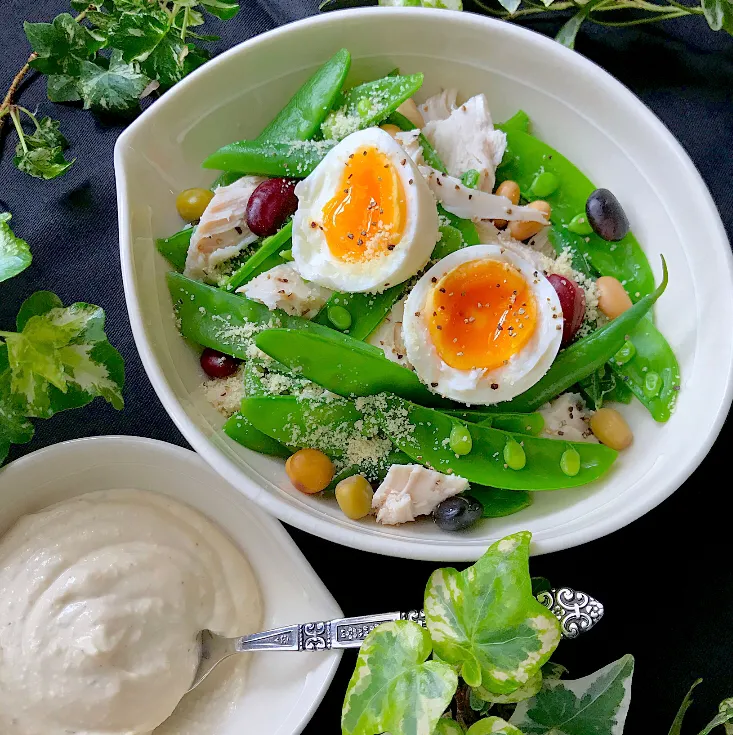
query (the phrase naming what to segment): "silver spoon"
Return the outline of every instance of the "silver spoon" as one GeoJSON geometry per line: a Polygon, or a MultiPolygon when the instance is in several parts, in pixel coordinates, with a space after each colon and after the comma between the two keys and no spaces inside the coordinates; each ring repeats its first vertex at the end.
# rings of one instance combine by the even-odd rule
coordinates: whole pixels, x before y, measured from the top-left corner
{"type": "MultiPolygon", "coordinates": [[[[298,624],[237,638],[226,638],[205,630],[200,633],[200,663],[189,691],[198,686],[221,661],[235,654],[262,651],[316,651],[359,647],[370,631],[384,623],[397,620],[409,620],[425,626],[424,611],[409,611],[388,613],[298,624]]],[[[560,622],[563,637],[572,639],[594,627],[604,614],[604,606],[588,594],[565,587],[537,594],[538,601],[551,610],[560,622]]]]}

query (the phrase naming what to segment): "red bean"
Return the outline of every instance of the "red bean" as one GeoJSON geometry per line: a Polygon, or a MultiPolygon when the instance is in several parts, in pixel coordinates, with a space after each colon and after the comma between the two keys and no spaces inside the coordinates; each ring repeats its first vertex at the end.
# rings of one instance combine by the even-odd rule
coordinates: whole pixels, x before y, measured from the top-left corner
{"type": "Polygon", "coordinates": [[[212,378],[225,378],[230,376],[236,372],[241,362],[235,358],[210,348],[205,348],[201,356],[200,363],[202,368],[207,375],[212,378]]]}
{"type": "Polygon", "coordinates": [[[292,179],[280,178],[273,178],[265,181],[258,186],[252,194],[247,205],[246,217],[248,226],[253,233],[260,236],[269,236],[275,234],[296,210],[298,205],[298,200],[294,192],[297,181],[292,179]]]}
{"type": "Polygon", "coordinates": [[[571,279],[554,274],[550,274],[548,279],[557,293],[563,313],[563,332],[561,344],[564,346],[572,342],[582,324],[585,312],[586,304],[585,293],[576,282],[571,279]]]}

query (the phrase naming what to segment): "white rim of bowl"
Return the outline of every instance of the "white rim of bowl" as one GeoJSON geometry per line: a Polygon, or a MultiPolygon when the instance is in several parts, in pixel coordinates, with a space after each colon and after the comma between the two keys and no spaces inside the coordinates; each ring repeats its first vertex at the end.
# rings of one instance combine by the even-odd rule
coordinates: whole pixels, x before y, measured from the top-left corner
{"type": "MultiPolygon", "coordinates": [[[[409,541],[361,534],[291,505],[258,485],[243,474],[239,467],[216,449],[204,433],[193,425],[167,383],[146,337],[142,313],[132,306],[138,302],[130,246],[130,229],[120,204],[125,201],[124,190],[126,181],[120,159],[126,142],[153,112],[169,102],[174,89],[147,110],[120,135],[115,147],[114,160],[117,183],[121,261],[125,296],[134,339],[145,370],[166,411],[188,442],[215,471],[249,498],[281,520],[326,540],[378,554],[427,561],[473,561],[477,557],[476,546],[456,545],[447,540],[444,545],[421,545],[419,539],[409,541]]],[[[663,123],[633,92],[598,65],[576,52],[543,35],[516,25],[471,13],[439,9],[417,8],[361,8],[329,12],[284,25],[238,44],[205,64],[176,85],[179,89],[214,71],[223,60],[236,55],[243,49],[266,44],[298,27],[328,24],[347,14],[349,18],[384,13],[423,17],[432,15],[445,20],[449,16],[456,22],[501,27],[503,33],[515,36],[518,43],[548,48],[561,55],[572,56],[579,68],[592,71],[638,107],[639,114],[667,145],[669,151],[697,183],[708,210],[699,214],[714,222],[722,244],[728,244],[727,235],[709,190],[687,153],[663,123]]],[[[705,458],[721,430],[733,399],[733,365],[729,365],[725,393],[696,452],[685,465],[677,469],[666,489],[619,510],[611,521],[599,522],[591,527],[558,534],[553,538],[532,543],[532,555],[538,555],[566,549],[598,539],[622,528],[641,517],[665,500],[685,482],[705,458]]],[[[728,277],[733,284],[733,254],[727,246],[728,277]]]]}

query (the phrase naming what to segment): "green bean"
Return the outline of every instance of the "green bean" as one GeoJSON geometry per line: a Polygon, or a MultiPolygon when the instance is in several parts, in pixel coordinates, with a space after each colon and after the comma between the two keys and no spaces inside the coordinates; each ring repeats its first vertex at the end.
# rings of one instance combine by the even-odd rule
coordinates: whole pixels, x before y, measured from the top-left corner
{"type": "Polygon", "coordinates": [[[292,451],[269,436],[260,431],[241,413],[235,413],[224,425],[223,430],[226,435],[243,446],[251,450],[262,454],[284,458],[289,457],[292,451]]]}
{"type": "Polygon", "coordinates": [[[520,448],[525,455],[526,465],[520,471],[505,466],[504,449],[509,439],[519,446],[513,435],[496,429],[472,424],[466,424],[472,438],[473,449],[469,455],[456,457],[445,441],[449,436],[455,420],[439,411],[415,405],[395,396],[380,396],[374,400],[380,425],[396,446],[416,461],[426,464],[443,473],[453,473],[473,483],[512,490],[544,491],[579,486],[596,480],[608,470],[617,456],[617,452],[603,445],[587,443],[570,443],[529,436],[518,437],[524,445],[520,448]],[[569,446],[574,447],[582,459],[579,473],[570,479],[560,468],[560,457],[569,446]]]}
{"type": "Polygon", "coordinates": [[[184,270],[191,238],[195,228],[193,227],[188,227],[167,238],[160,238],[156,240],[156,248],[177,271],[181,272],[184,270]]]}
{"type": "Polygon", "coordinates": [[[276,142],[296,140],[306,140],[314,137],[340,94],[351,64],[351,57],[348,50],[341,49],[318,69],[315,73],[295,94],[288,103],[275,118],[258,136],[258,140],[265,142],[276,142]]]}
{"type": "Polygon", "coordinates": [[[354,339],[350,336],[330,330],[323,334],[283,329],[269,329],[258,334],[255,339],[256,346],[281,364],[332,392],[345,397],[368,396],[386,392],[390,392],[427,405],[445,405],[446,401],[427,390],[412,371],[386,359],[381,350],[354,339]]]}
{"type": "Polygon", "coordinates": [[[204,160],[201,167],[237,173],[237,177],[250,174],[278,177],[306,178],[315,168],[334,145],[331,141],[304,141],[298,140],[277,142],[254,140],[241,140],[224,146],[204,160]]]}
{"type": "Polygon", "coordinates": [[[507,133],[508,147],[497,173],[497,180],[511,179],[518,183],[522,192],[529,194],[535,177],[542,172],[549,172],[555,175],[563,185],[546,198],[552,208],[551,221],[553,230],[557,231],[563,244],[579,252],[602,275],[612,276],[623,282],[633,301],[637,301],[643,296],[652,292],[654,288],[654,278],[646,256],[631,233],[617,243],[609,243],[594,234],[582,236],[569,231],[566,226],[580,213],[584,212],[587,198],[596,188],[586,176],[562,155],[543,142],[526,133],[511,128],[507,133]]]}
{"type": "Polygon", "coordinates": [[[391,76],[365,83],[343,92],[337,102],[338,108],[331,111],[324,121],[321,127],[325,139],[340,140],[353,132],[380,124],[404,102],[419,90],[423,81],[423,73],[404,76],[391,76]]]}
{"type": "Polygon", "coordinates": [[[514,131],[518,131],[524,133],[529,133],[530,119],[527,113],[522,110],[519,110],[510,118],[504,122],[496,125],[495,127],[505,132],[514,131]]]}
{"type": "Polygon", "coordinates": [[[468,494],[472,496],[483,505],[483,517],[494,518],[509,516],[516,513],[532,504],[532,494],[526,491],[507,490],[476,485],[472,485],[468,494]]]}
{"type": "Polygon", "coordinates": [[[292,220],[285,224],[277,233],[264,239],[259,248],[223,283],[222,288],[228,291],[233,291],[245,284],[257,276],[287,261],[282,257],[281,252],[290,242],[292,235],[292,220]]]}
{"type": "Polygon", "coordinates": [[[595,371],[611,358],[621,347],[626,340],[626,336],[633,331],[665,290],[668,282],[668,275],[666,263],[662,257],[663,267],[663,279],[659,287],[650,294],[646,295],[628,310],[612,321],[561,351],[546,374],[531,388],[510,401],[496,405],[493,410],[516,412],[531,412],[538,408],[595,371]]]}
{"type": "Polygon", "coordinates": [[[180,334],[196,343],[245,360],[251,356],[254,333],[272,327],[285,327],[292,331],[301,329],[326,334],[335,334],[332,330],[280,311],[271,311],[263,304],[193,280],[174,272],[168,272],[167,282],[180,324],[180,334]]]}
{"type": "Polygon", "coordinates": [[[545,422],[541,413],[499,413],[488,410],[466,410],[440,409],[445,413],[468,422],[499,429],[504,431],[521,434],[539,435],[543,430],[545,422]]]}
{"type": "MultiPolygon", "coordinates": [[[[422,148],[422,153],[423,159],[427,165],[442,172],[447,175],[447,169],[430,142],[421,131],[418,137],[419,143],[422,148]]],[[[406,116],[396,111],[391,114],[387,120],[388,123],[395,125],[403,131],[408,131],[415,130],[416,126],[406,116]]]]}

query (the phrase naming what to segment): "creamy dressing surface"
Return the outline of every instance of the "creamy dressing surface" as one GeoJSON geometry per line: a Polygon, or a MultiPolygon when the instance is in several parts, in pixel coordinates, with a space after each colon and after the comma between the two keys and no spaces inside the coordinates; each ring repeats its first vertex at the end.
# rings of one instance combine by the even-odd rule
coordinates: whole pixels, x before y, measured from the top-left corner
{"type": "Polygon", "coordinates": [[[159,494],[135,490],[112,490],[85,494],[20,519],[0,541],[0,734],[7,735],[147,735],[213,735],[217,723],[227,718],[244,686],[246,657],[234,657],[220,666],[199,689],[184,697],[198,665],[197,633],[204,628],[230,637],[257,631],[261,623],[261,600],[252,570],[239,549],[217,527],[198,512],[159,494]]]}

